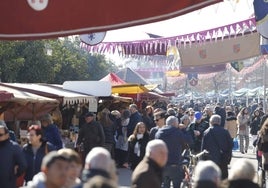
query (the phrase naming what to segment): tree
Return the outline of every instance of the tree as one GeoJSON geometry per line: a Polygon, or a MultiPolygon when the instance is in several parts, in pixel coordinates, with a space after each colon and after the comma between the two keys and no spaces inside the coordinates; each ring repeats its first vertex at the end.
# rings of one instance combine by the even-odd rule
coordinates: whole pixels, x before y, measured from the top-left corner
{"type": "Polygon", "coordinates": [[[0,71],[0,78],[2,82],[12,82],[16,81],[16,78],[18,73],[20,69],[24,64],[25,60],[23,57],[19,56],[18,56],[16,48],[21,44],[21,42],[17,42],[11,41],[13,42],[7,41],[4,41],[0,42],[0,64],[1,62],[0,71]]]}
{"type": "Polygon", "coordinates": [[[28,83],[28,82],[32,83],[41,82],[51,83],[54,79],[54,76],[53,63],[48,59],[44,50],[45,48],[45,41],[41,40],[39,41],[26,41],[17,46],[17,54],[25,60],[25,62],[21,68],[20,69],[17,76],[17,82],[24,82],[28,83]]]}
{"type": "Polygon", "coordinates": [[[117,70],[117,68],[113,62],[106,60],[105,56],[101,55],[93,55],[79,47],[80,42],[79,38],[76,36],[72,38],[68,37],[51,40],[21,41],[0,41],[0,77],[2,82],[16,82],[35,83],[39,82],[50,83],[56,83],[61,84],[65,81],[70,80],[98,80],[100,79],[111,71],[117,70]],[[47,54],[47,47],[51,50],[52,54],[47,54]]]}

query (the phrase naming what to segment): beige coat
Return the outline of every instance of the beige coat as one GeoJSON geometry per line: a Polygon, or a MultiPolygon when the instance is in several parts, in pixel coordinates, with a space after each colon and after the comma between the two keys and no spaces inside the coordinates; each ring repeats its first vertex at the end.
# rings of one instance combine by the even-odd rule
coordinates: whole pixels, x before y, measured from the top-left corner
{"type": "Polygon", "coordinates": [[[226,117],[225,127],[224,127],[230,134],[231,138],[235,138],[237,135],[238,128],[237,125],[237,121],[236,117],[228,117],[227,119],[226,117]]]}
{"type": "Polygon", "coordinates": [[[238,115],[237,118],[238,134],[240,135],[244,135],[248,136],[249,134],[249,128],[250,116],[246,115],[242,116],[244,115],[238,115]],[[243,129],[241,128],[242,126],[243,128],[243,129]]]}

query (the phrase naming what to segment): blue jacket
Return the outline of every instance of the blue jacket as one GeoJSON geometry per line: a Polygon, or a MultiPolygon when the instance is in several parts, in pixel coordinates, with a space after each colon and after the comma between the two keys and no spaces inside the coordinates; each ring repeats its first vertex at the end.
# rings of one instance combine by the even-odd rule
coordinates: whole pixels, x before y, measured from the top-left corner
{"type": "Polygon", "coordinates": [[[52,124],[51,124],[46,127],[42,127],[42,128],[44,132],[44,140],[49,142],[55,146],[57,150],[61,149],[63,147],[63,143],[62,142],[60,133],[56,125],[52,124]]]}
{"type": "Polygon", "coordinates": [[[219,125],[214,125],[216,126],[212,126],[205,131],[202,143],[202,147],[201,148],[202,150],[206,149],[210,154],[210,159],[214,162],[218,164],[220,164],[221,160],[221,154],[220,150],[221,150],[225,153],[227,153],[232,156],[233,141],[229,133],[229,132],[219,125]]]}
{"type": "Polygon", "coordinates": [[[12,141],[10,139],[0,142],[0,177],[1,187],[6,188],[16,188],[16,178],[21,175],[25,170],[27,166],[26,160],[25,159],[21,148],[17,143],[12,141]],[[16,165],[18,166],[18,169],[16,175],[14,171],[16,165]]]}
{"type": "Polygon", "coordinates": [[[25,179],[27,183],[28,181],[32,180],[33,176],[39,172],[40,172],[41,166],[42,161],[44,156],[49,152],[53,150],[56,150],[55,146],[48,142],[43,142],[41,146],[37,151],[36,155],[34,155],[31,144],[25,144],[23,147],[23,151],[25,158],[27,162],[27,167],[24,179],[25,179]]]}
{"type": "Polygon", "coordinates": [[[191,134],[189,134],[183,130],[181,130],[178,128],[171,126],[166,126],[162,128],[161,128],[156,132],[155,137],[156,139],[160,139],[164,141],[166,143],[168,150],[168,157],[167,166],[177,164],[177,165],[181,164],[182,159],[181,155],[182,151],[182,146],[183,148],[185,144],[192,144],[193,141],[190,135],[191,134]]]}
{"type": "Polygon", "coordinates": [[[134,128],[135,130],[136,125],[138,122],[142,122],[143,120],[141,115],[137,110],[135,113],[131,114],[129,123],[127,127],[128,128],[127,133],[127,134],[129,137],[132,133],[133,135],[134,128]]]}

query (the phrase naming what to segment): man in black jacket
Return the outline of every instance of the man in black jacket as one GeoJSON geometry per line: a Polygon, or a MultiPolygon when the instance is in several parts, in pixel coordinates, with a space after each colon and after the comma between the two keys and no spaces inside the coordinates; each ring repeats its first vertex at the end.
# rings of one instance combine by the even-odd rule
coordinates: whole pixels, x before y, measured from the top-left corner
{"type": "Polygon", "coordinates": [[[210,154],[210,160],[211,160],[217,164],[220,168],[222,172],[222,179],[224,179],[228,177],[228,165],[230,162],[232,154],[233,142],[231,137],[228,131],[223,128],[220,124],[221,124],[221,116],[217,115],[212,115],[210,119],[210,128],[207,129],[204,133],[204,137],[203,137],[201,150],[207,150],[210,154]]]}
{"type": "Polygon", "coordinates": [[[80,128],[77,141],[77,145],[81,145],[82,142],[83,144],[85,157],[87,155],[92,148],[99,146],[104,146],[104,144],[105,138],[103,129],[99,122],[98,123],[95,119],[95,114],[91,112],[88,112],[85,116],[84,115],[86,123],[80,128]]]}
{"type": "Polygon", "coordinates": [[[17,143],[10,140],[9,136],[9,132],[7,127],[3,125],[0,125],[0,155],[1,153],[0,162],[0,177],[1,187],[12,188],[16,188],[16,178],[23,174],[25,170],[27,165],[21,148],[17,143]]]}

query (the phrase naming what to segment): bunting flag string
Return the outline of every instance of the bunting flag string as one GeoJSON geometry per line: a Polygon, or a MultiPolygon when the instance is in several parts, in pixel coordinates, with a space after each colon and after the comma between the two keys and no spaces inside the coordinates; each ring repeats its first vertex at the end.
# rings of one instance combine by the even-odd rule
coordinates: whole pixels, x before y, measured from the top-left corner
{"type": "Polygon", "coordinates": [[[179,48],[181,48],[188,44],[197,43],[202,43],[209,40],[212,41],[222,40],[226,37],[235,37],[238,35],[251,33],[256,31],[256,24],[255,17],[235,23],[208,30],[176,36],[171,37],[150,39],[145,40],[122,42],[103,42],[99,44],[94,46],[90,46],[82,42],[81,41],[80,47],[87,50],[92,53],[114,53],[116,49],[120,48],[122,51],[121,56],[125,55],[126,56],[134,54],[139,55],[165,55],[168,47],[173,44],[179,48]]]}

